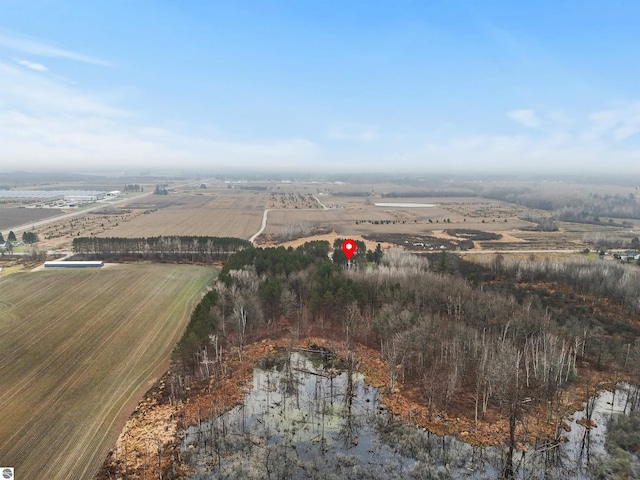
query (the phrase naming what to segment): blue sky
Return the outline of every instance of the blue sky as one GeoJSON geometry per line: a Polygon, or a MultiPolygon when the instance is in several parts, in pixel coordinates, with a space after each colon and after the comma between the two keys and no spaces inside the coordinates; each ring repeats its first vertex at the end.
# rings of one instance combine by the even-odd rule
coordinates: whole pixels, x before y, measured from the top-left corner
{"type": "Polygon", "coordinates": [[[596,171],[620,169],[640,174],[640,13],[639,1],[537,1],[533,2],[433,0],[157,1],[117,0],[108,1],[0,0],[0,170],[72,167],[79,169],[193,168],[214,170],[223,169],[426,171],[596,171]]]}

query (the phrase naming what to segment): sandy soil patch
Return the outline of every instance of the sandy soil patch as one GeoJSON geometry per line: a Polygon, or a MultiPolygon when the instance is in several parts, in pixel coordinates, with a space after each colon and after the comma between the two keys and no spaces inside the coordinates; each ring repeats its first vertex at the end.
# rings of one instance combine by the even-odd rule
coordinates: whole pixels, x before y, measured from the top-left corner
{"type": "MultiPolygon", "coordinates": [[[[286,248],[291,247],[295,248],[311,241],[328,241],[332,247],[334,242],[338,238],[358,240],[365,243],[367,250],[375,250],[379,242],[375,242],[370,240],[365,239],[359,235],[345,236],[339,235],[335,232],[330,233],[305,237],[285,242],[277,243],[270,242],[258,245],[262,247],[277,246],[283,246],[286,248]]],[[[381,247],[383,251],[398,246],[388,243],[381,243],[381,247]]]]}

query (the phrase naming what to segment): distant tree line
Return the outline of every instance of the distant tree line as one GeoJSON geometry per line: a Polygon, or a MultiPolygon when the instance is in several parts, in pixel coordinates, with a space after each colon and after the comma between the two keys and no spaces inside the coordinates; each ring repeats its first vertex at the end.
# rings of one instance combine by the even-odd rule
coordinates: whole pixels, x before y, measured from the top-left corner
{"type": "MultiPolygon", "coordinates": [[[[586,209],[577,209],[569,207],[564,207],[554,212],[554,216],[559,220],[570,222],[597,225],[604,225],[616,227],[627,228],[633,227],[632,223],[628,221],[617,222],[611,218],[604,222],[598,214],[590,214],[586,209]]],[[[610,216],[619,216],[612,213],[610,216]]],[[[626,217],[630,219],[635,217],[626,217]]]]}
{"type": "Polygon", "coordinates": [[[337,197],[367,197],[371,196],[371,192],[362,190],[348,191],[342,190],[340,191],[331,192],[331,195],[337,197]]]}
{"type": "Polygon", "coordinates": [[[160,237],[136,238],[106,237],[78,237],[73,240],[73,249],[76,254],[88,257],[99,257],[103,259],[130,257],[142,259],[173,260],[207,263],[226,260],[233,254],[243,249],[251,247],[251,243],[246,240],[232,237],[181,236],[158,236],[160,237]]]}
{"type": "Polygon", "coordinates": [[[156,185],[154,192],[155,195],[168,195],[168,190],[166,189],[166,185],[156,185]]]}
{"type": "Polygon", "coordinates": [[[558,219],[565,221],[601,224],[600,218],[610,217],[636,219],[640,219],[640,204],[634,194],[624,195],[601,195],[596,193],[581,197],[569,194],[552,196],[546,195],[542,192],[536,192],[527,187],[523,188],[505,187],[503,188],[479,189],[477,194],[482,197],[505,201],[535,209],[540,209],[554,212],[554,216],[558,219]]]}
{"type": "Polygon", "coordinates": [[[636,250],[640,250],[640,239],[636,236],[633,237],[617,235],[613,235],[604,233],[597,232],[595,233],[586,233],[582,236],[582,240],[598,248],[606,249],[611,248],[628,248],[636,250]]]}
{"type": "Polygon", "coordinates": [[[453,189],[435,190],[422,190],[400,191],[394,191],[382,194],[382,198],[417,198],[440,197],[473,197],[477,196],[477,193],[468,189],[459,189],[451,188],[453,189]]]}
{"type": "Polygon", "coordinates": [[[141,185],[137,184],[125,184],[124,191],[129,192],[142,192],[145,190],[144,189],[141,185]]]}

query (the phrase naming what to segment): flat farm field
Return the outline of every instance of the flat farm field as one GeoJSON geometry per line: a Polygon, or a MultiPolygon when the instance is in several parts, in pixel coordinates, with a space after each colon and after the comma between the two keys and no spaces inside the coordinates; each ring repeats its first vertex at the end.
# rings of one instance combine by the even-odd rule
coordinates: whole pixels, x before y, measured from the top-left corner
{"type": "Polygon", "coordinates": [[[133,210],[142,210],[142,214],[137,215],[132,220],[122,223],[99,234],[104,237],[145,237],[165,235],[192,235],[248,238],[259,230],[261,226],[263,212],[269,196],[261,192],[245,192],[233,193],[171,194],[166,196],[154,195],[129,203],[125,208],[133,210]]]}
{"type": "Polygon", "coordinates": [[[33,222],[63,214],[64,212],[58,209],[32,208],[8,207],[0,207],[0,232],[14,227],[24,225],[33,222]]]}
{"type": "Polygon", "coordinates": [[[216,272],[211,268],[181,265],[116,265],[97,270],[78,269],[17,273],[0,279],[0,464],[15,467],[17,479],[85,479],[94,477],[138,401],[167,368],[170,353],[185,327],[192,310],[216,272]]]}
{"type": "Polygon", "coordinates": [[[342,236],[362,235],[374,240],[384,241],[390,235],[413,237],[417,235],[436,235],[445,230],[468,229],[502,233],[534,224],[517,218],[528,210],[524,207],[516,206],[500,201],[466,197],[385,198],[341,197],[326,195],[319,198],[329,208],[325,210],[311,209],[275,209],[270,211],[264,237],[267,242],[310,232],[317,228],[323,231],[334,231],[342,236]],[[426,205],[413,208],[413,204],[426,205]]]}

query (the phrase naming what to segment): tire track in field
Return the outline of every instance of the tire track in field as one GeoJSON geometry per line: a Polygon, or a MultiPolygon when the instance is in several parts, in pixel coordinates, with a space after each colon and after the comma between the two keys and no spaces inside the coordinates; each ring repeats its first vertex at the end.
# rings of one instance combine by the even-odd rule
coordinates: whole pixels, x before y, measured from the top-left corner
{"type": "MultiPolygon", "coordinates": [[[[85,438],[94,436],[95,432],[83,427],[68,439],[77,438],[80,431],[84,430],[84,434],[80,433],[82,441],[69,442],[70,447],[61,452],[53,446],[48,449],[46,456],[50,459],[48,463],[52,471],[59,471],[70,472],[69,467],[65,464],[73,462],[73,458],[85,458],[86,451],[92,443],[85,438]],[[72,454],[65,450],[81,450],[72,454]]],[[[97,347],[99,351],[104,351],[104,347],[111,344],[116,338],[122,336],[122,331],[130,330],[131,324],[137,323],[139,314],[147,309],[150,304],[155,301],[158,294],[162,292],[168,280],[164,278],[163,282],[155,282],[152,294],[147,297],[144,302],[139,303],[126,322],[120,323],[117,329],[112,330],[111,334],[101,340],[97,347]]],[[[128,353],[127,362],[119,367],[117,371],[130,371],[131,364],[139,358],[140,350],[149,346],[144,342],[140,341],[136,350],[128,353]]],[[[120,380],[121,385],[127,386],[118,397],[114,398],[113,393],[104,399],[106,404],[112,404],[115,400],[119,400],[123,393],[133,390],[130,376],[128,374],[120,380]]],[[[80,371],[72,383],[65,387],[70,389],[86,381],[86,371],[80,371]]],[[[141,285],[147,285],[146,277],[140,279],[136,288],[128,293],[129,296],[137,296],[141,285]]],[[[97,348],[87,343],[93,342],[85,342],[83,350],[97,348]]],[[[81,425],[85,425],[88,421],[88,416],[81,425]]],[[[136,384],[140,377],[141,373],[135,378],[136,384]]],[[[96,319],[95,324],[101,319],[96,319]]]]}
{"type": "MultiPolygon", "coordinates": [[[[44,356],[49,350],[42,351],[42,358],[37,362],[38,367],[29,369],[28,373],[20,373],[20,380],[14,382],[10,393],[0,397],[0,409],[4,408],[17,396],[23,393],[23,390],[29,388],[32,382],[40,382],[39,378],[46,376],[47,371],[51,369],[53,365],[57,365],[59,359],[65,355],[66,348],[61,351],[59,344],[56,340],[52,346],[52,354],[46,357],[44,356]]],[[[57,317],[50,322],[51,326],[39,330],[39,334],[34,336],[34,340],[29,342],[25,345],[21,345],[19,351],[13,353],[17,355],[27,355],[30,350],[43,347],[40,344],[43,337],[56,326],[62,317],[57,317]]],[[[8,362],[10,368],[11,355],[8,354],[2,364],[3,368],[8,362]]],[[[81,306],[70,312],[72,314],[81,311],[81,306]]],[[[26,359],[30,363],[34,363],[34,359],[26,359]]],[[[43,392],[42,397],[48,394],[43,392]]]]}
{"type": "MultiPolygon", "coordinates": [[[[43,294],[47,293],[51,290],[55,290],[60,280],[56,282],[49,282],[46,280],[54,277],[53,272],[48,272],[46,273],[38,274],[36,278],[40,281],[33,287],[37,287],[37,292],[38,296],[43,296],[43,294]],[[43,289],[42,284],[46,285],[43,289]]],[[[57,272],[62,280],[61,275],[78,276],[82,273],[87,274],[89,273],[94,274],[98,272],[89,272],[77,270],[61,272],[57,272]]],[[[23,296],[23,299],[13,304],[14,308],[20,307],[25,304],[32,302],[33,297],[23,296]]],[[[8,277],[4,283],[14,283],[15,277],[8,277]]],[[[21,276],[30,274],[33,272],[20,272],[15,275],[21,276]]],[[[3,291],[5,290],[4,286],[0,282],[0,287],[3,291]]]]}
{"type": "MultiPolygon", "coordinates": [[[[76,458],[72,461],[65,461],[64,470],[74,470],[79,462],[78,458],[87,456],[87,450],[92,449],[93,455],[97,453],[99,447],[105,444],[106,433],[112,429],[96,428],[104,423],[105,418],[111,418],[110,427],[114,423],[126,406],[130,405],[136,393],[136,389],[128,388],[121,391],[116,397],[112,397],[108,403],[108,408],[106,412],[102,409],[101,414],[95,416],[96,420],[81,430],[86,433],[81,435],[78,442],[73,442],[77,445],[86,445],[81,454],[77,452],[73,455],[68,456],[65,458],[76,458]],[[86,432],[100,432],[106,432],[100,437],[86,432]],[[118,412],[114,412],[117,407],[118,412]]],[[[146,335],[145,341],[141,341],[135,355],[133,355],[123,369],[130,373],[135,371],[129,367],[134,359],[138,357],[138,353],[148,344],[155,343],[161,335],[163,331],[170,327],[170,320],[176,317],[178,308],[182,307],[181,302],[176,301],[167,313],[167,322],[158,322],[153,330],[146,335]]],[[[152,361],[147,363],[147,367],[134,378],[129,375],[124,379],[124,384],[141,384],[146,380],[150,380],[159,369],[159,359],[160,353],[153,355],[152,361]]],[[[164,341],[159,352],[167,351],[175,342],[178,336],[174,333],[170,338],[164,341]]],[[[188,312],[184,310],[181,323],[185,323],[188,312]]],[[[109,446],[103,448],[103,459],[106,455],[109,446]]],[[[92,477],[96,473],[100,465],[97,465],[92,473],[92,477]]]]}
{"type": "MultiPolygon", "coordinates": [[[[51,385],[48,390],[42,393],[41,397],[46,400],[39,403],[30,413],[33,417],[40,418],[46,417],[42,412],[53,407],[70,387],[69,383],[74,379],[73,374],[77,367],[72,363],[64,360],[73,357],[68,354],[69,349],[79,347],[85,343],[78,345],[75,338],[86,338],[85,332],[100,319],[96,319],[83,328],[79,336],[77,332],[56,349],[56,354],[46,362],[42,362],[18,383],[17,387],[6,401],[0,402],[0,407],[6,407],[9,401],[20,394],[34,382],[43,377],[52,380],[56,378],[65,378],[64,382],[51,385]],[[55,370],[55,375],[47,375],[48,370],[55,370]]],[[[26,434],[22,428],[15,430],[5,443],[11,443],[16,436],[26,434]]],[[[117,302],[112,302],[110,307],[100,317],[104,316],[116,307],[117,302]]],[[[121,289],[115,283],[102,290],[121,289]]],[[[88,303],[86,302],[79,308],[75,309],[74,314],[88,303]]],[[[40,430],[40,425],[35,425],[36,430],[40,430]]]]}
{"type": "MultiPolygon", "coordinates": [[[[49,401],[40,403],[35,410],[30,412],[36,416],[40,415],[43,410],[49,408],[51,403],[56,401],[61,396],[60,392],[67,388],[69,383],[72,379],[71,374],[76,366],[70,362],[59,361],[68,358],[67,350],[74,347],[76,335],[71,336],[73,337],[60,344],[55,350],[56,354],[48,359],[48,362],[42,362],[17,384],[13,393],[4,403],[19,394],[33,382],[38,382],[40,377],[48,377],[47,372],[55,368],[55,374],[50,377],[55,378],[67,378],[63,383],[51,385],[49,390],[40,395],[49,401]]],[[[121,289],[118,285],[114,283],[110,285],[105,283],[102,289],[97,293],[111,292],[115,289],[121,289]]],[[[84,302],[71,312],[76,313],[87,306],[88,302],[84,302]]],[[[20,429],[13,434],[9,439],[10,442],[17,435],[22,433],[20,429]]],[[[56,323],[63,317],[61,316],[49,323],[56,323]]],[[[33,346],[36,342],[32,342],[27,346],[33,346]]],[[[73,317],[65,312],[65,316],[73,317]]],[[[116,302],[111,303],[115,306],[116,302]]],[[[97,294],[94,299],[99,296],[97,294]]],[[[109,310],[115,307],[112,306],[109,310]]]]}
{"type": "MultiPolygon", "coordinates": [[[[38,283],[37,287],[37,292],[36,290],[37,297],[24,295],[22,300],[12,304],[12,309],[16,310],[20,308],[24,305],[42,297],[49,291],[57,287],[55,283],[45,283],[46,287],[42,289],[38,283]]],[[[4,282],[0,282],[0,291],[4,292],[5,295],[13,297],[15,294],[12,295],[13,290],[13,286],[19,284],[15,280],[17,275],[22,275],[19,273],[4,282]]],[[[7,328],[12,329],[21,326],[21,324],[15,325],[4,325],[0,324],[0,334],[2,335],[6,334],[7,328]]],[[[23,323],[27,322],[26,318],[23,323]]]]}
{"type": "MultiPolygon", "coordinates": [[[[20,451],[36,461],[41,460],[46,466],[47,478],[56,478],[54,472],[68,472],[62,478],[87,478],[86,473],[98,470],[110,446],[108,436],[115,440],[118,432],[111,431],[114,425],[124,423],[123,413],[131,411],[145,384],[155,375],[159,375],[159,365],[177,339],[190,310],[201,291],[196,285],[204,282],[206,274],[186,279],[189,283],[180,291],[171,285],[185,283],[176,271],[152,269],[136,280],[136,287],[124,291],[116,289],[115,294],[120,296],[120,302],[128,307],[118,309],[110,305],[97,312],[97,308],[103,307],[98,298],[86,313],[80,312],[82,317],[91,315],[93,322],[84,322],[75,334],[75,344],[70,341],[57,350],[57,354],[71,356],[70,348],[78,348],[78,358],[87,364],[87,356],[98,365],[114,365],[109,374],[93,385],[91,380],[101,372],[90,365],[85,369],[83,363],[71,365],[75,370],[61,372],[66,376],[65,382],[42,407],[40,414],[46,416],[46,412],[67,409],[69,405],[65,395],[75,391],[85,394],[77,409],[85,415],[79,420],[73,410],[64,413],[51,424],[44,420],[36,421],[27,432],[35,442],[40,436],[40,431],[54,428],[56,433],[46,447],[35,453],[25,450],[20,451]],[[137,339],[135,344],[123,356],[123,362],[117,363],[123,342],[128,337],[137,339]],[[153,309],[154,304],[161,307],[161,320],[146,314],[146,309],[153,309]],[[164,308],[167,291],[174,293],[175,299],[164,308]],[[108,319],[114,315],[123,320],[113,322],[108,319]],[[173,323],[179,308],[182,318],[173,323]],[[142,302],[135,303],[135,298],[145,298],[142,302]],[[94,358],[90,356],[91,351],[99,352],[94,358]],[[100,392],[108,392],[103,398],[99,397],[100,392]],[[149,285],[153,286],[152,291],[145,291],[149,285]],[[158,273],[162,274],[162,281],[158,281],[158,273]],[[67,446],[60,450],[61,443],[67,446]]],[[[45,467],[34,464],[30,470],[40,479],[45,467]]],[[[30,441],[28,446],[32,449],[34,442],[30,441]]],[[[121,280],[119,275],[113,281],[121,280]]]]}
{"type": "MultiPolygon", "coordinates": [[[[27,351],[42,343],[42,339],[45,337],[62,321],[63,317],[74,318],[76,314],[86,307],[87,303],[77,302],[74,308],[55,318],[49,319],[45,328],[39,328],[34,323],[34,327],[28,330],[38,329],[38,333],[34,335],[30,341],[24,343],[19,347],[23,351],[27,351]]],[[[65,353],[68,347],[59,352],[60,346],[55,349],[56,353],[53,357],[49,357],[47,363],[41,362],[39,368],[33,370],[26,376],[22,376],[21,380],[14,386],[14,390],[12,394],[4,398],[0,397],[0,410],[33,381],[44,372],[43,371],[53,364],[65,353]]],[[[106,282],[101,285],[102,289],[97,292],[101,295],[110,290],[120,288],[114,283],[111,284],[106,282]]],[[[5,359],[0,362],[0,367],[4,367],[11,359],[9,354],[5,359]]],[[[84,281],[79,285],[83,285],[95,278],[91,274],[91,278],[84,281]]],[[[65,344],[74,343],[73,338],[65,340],[65,344]]],[[[62,297],[57,303],[66,303],[62,297]]],[[[51,311],[56,304],[49,307],[51,311]]]]}
{"type": "MultiPolygon", "coordinates": [[[[58,284],[69,280],[65,274],[73,273],[75,278],[80,277],[80,272],[58,272],[64,275],[57,278],[57,282],[51,282],[48,275],[40,277],[41,281],[31,289],[33,290],[37,289],[36,295],[32,297],[23,295],[26,299],[17,303],[13,306],[12,311],[19,311],[24,304],[31,303],[39,303],[41,307],[24,315],[24,319],[7,326],[4,331],[0,331],[0,335],[8,335],[7,331],[20,332],[16,334],[11,334],[11,338],[15,342],[28,347],[39,341],[57,326],[55,322],[50,322],[43,328],[38,319],[47,311],[57,311],[57,306],[62,303],[68,304],[68,300],[63,296],[55,295],[58,284]],[[38,289],[41,283],[44,283],[49,286],[43,290],[38,289]],[[24,337],[32,339],[30,342],[20,342],[24,337]],[[38,332],[36,336],[33,335],[33,330],[38,332]],[[27,328],[21,328],[25,325],[29,325],[27,328]],[[51,295],[44,295],[50,291],[51,295]]],[[[91,272],[83,281],[77,284],[72,282],[71,287],[77,290],[82,289],[86,284],[94,281],[94,276],[99,272],[91,272]]],[[[82,304],[77,303],[78,308],[82,308],[82,304]]],[[[0,368],[3,364],[0,360],[0,368]]]]}
{"type": "MultiPolygon", "coordinates": [[[[135,390],[129,389],[120,392],[117,397],[110,400],[107,411],[101,410],[100,415],[95,416],[96,420],[91,425],[87,425],[83,432],[100,431],[104,432],[102,436],[84,434],[77,444],[86,446],[81,454],[77,451],[65,458],[75,458],[75,461],[65,461],[65,469],[69,468],[73,470],[79,463],[78,458],[88,456],[87,451],[91,450],[91,455],[97,455],[98,449],[102,450],[100,458],[105,457],[110,445],[105,443],[106,433],[110,431],[112,426],[126,406],[131,406],[128,410],[128,414],[135,404],[135,390]],[[107,428],[98,428],[104,424],[105,418],[112,418],[107,428]],[[117,405],[124,405],[118,409],[117,405]],[[117,407],[118,411],[114,412],[117,407]]],[[[163,331],[170,327],[170,319],[175,318],[178,307],[182,310],[182,323],[186,323],[189,311],[184,309],[183,302],[175,301],[168,312],[167,322],[158,323],[156,328],[146,336],[146,340],[140,344],[139,350],[150,342],[155,342],[163,331]]],[[[142,384],[144,380],[150,380],[155,376],[159,376],[163,369],[158,363],[160,354],[154,354],[153,361],[147,363],[148,367],[134,378],[128,375],[123,383],[142,384]]],[[[178,340],[179,332],[174,332],[161,346],[160,352],[168,350],[178,340]]],[[[96,464],[91,472],[91,476],[95,475],[101,464],[96,464]]],[[[89,466],[85,465],[84,473],[88,473],[89,466]]],[[[132,372],[127,364],[124,371],[132,372]]]]}
{"type": "MultiPolygon", "coordinates": [[[[56,348],[54,357],[49,357],[49,364],[42,364],[38,370],[33,372],[31,376],[41,376],[45,370],[58,363],[58,360],[69,357],[68,350],[74,348],[83,352],[87,350],[88,344],[91,340],[91,335],[87,336],[100,321],[118,307],[118,302],[110,302],[109,307],[102,310],[100,314],[91,316],[91,321],[83,323],[80,330],[78,330],[74,333],[74,337],[66,340],[56,348]],[[74,338],[84,338],[85,340],[79,345],[74,338]]],[[[75,314],[86,308],[100,296],[106,292],[110,297],[121,290],[121,286],[115,283],[104,284],[102,290],[87,302],[81,304],[70,313],[75,314]]],[[[65,387],[71,379],[69,377],[65,382],[57,388],[55,393],[65,387]]],[[[73,365],[63,362],[67,369],[59,373],[65,373],[70,370],[73,365]]],[[[28,348],[34,345],[38,342],[34,341],[27,344],[28,348]]],[[[29,383],[30,379],[26,379],[21,383],[29,383]]],[[[145,301],[144,307],[148,306],[149,301],[145,301]]],[[[120,324],[119,330],[123,328],[125,324],[120,324]]],[[[73,317],[74,315],[64,314],[68,317],[73,317]]],[[[87,315],[82,315],[83,319],[87,315]]],[[[59,317],[54,320],[59,320],[59,317]]]]}

